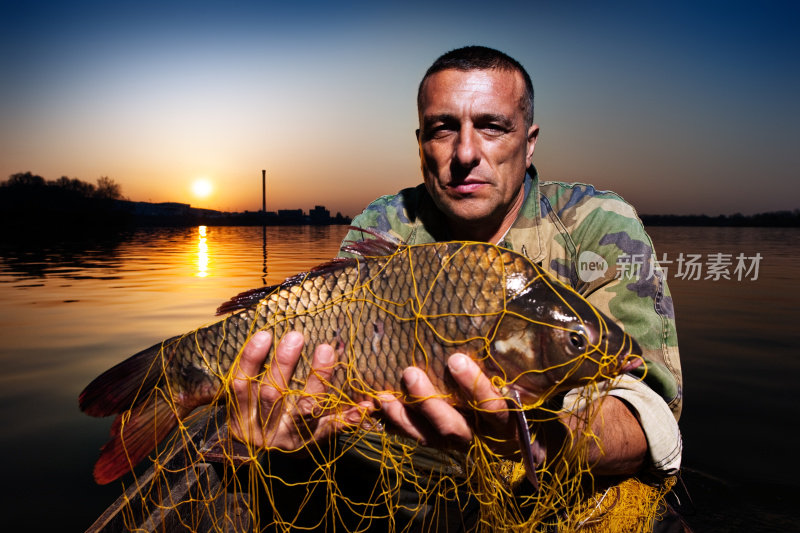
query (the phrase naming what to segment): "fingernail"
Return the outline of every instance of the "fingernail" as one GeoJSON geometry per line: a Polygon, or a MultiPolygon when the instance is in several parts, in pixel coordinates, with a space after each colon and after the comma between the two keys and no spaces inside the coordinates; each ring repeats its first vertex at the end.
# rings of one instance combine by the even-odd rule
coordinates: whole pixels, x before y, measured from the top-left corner
{"type": "Polygon", "coordinates": [[[407,386],[412,386],[418,381],[419,377],[418,372],[416,368],[411,367],[404,370],[403,378],[407,386]]]}
{"type": "Polygon", "coordinates": [[[333,362],[334,358],[334,354],[333,350],[330,346],[326,345],[320,345],[318,355],[319,360],[322,364],[327,365],[332,362],[333,362]]]}
{"type": "Polygon", "coordinates": [[[466,369],[468,364],[466,355],[461,354],[455,354],[449,358],[448,362],[448,366],[452,374],[456,374],[461,372],[466,369]]]}
{"type": "Polygon", "coordinates": [[[384,404],[392,402],[396,400],[395,396],[387,393],[380,393],[377,397],[378,402],[376,408],[381,409],[383,408],[384,404]]]}
{"type": "Polygon", "coordinates": [[[251,344],[256,347],[259,348],[266,344],[269,338],[269,333],[265,331],[259,331],[254,334],[250,340],[251,344]]]}
{"type": "Polygon", "coordinates": [[[304,338],[302,334],[296,331],[292,331],[287,334],[284,338],[283,342],[285,342],[288,346],[292,348],[296,347],[300,345],[304,342],[304,338]]]}

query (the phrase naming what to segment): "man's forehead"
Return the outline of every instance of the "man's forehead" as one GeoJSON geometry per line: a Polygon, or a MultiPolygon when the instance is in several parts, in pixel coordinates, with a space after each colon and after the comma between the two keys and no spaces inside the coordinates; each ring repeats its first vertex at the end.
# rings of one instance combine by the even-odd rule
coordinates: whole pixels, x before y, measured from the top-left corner
{"type": "Polygon", "coordinates": [[[423,108],[434,102],[443,103],[449,100],[457,101],[463,98],[472,98],[477,95],[495,99],[495,105],[503,102],[505,97],[509,98],[508,104],[516,108],[520,105],[525,93],[524,79],[517,70],[493,68],[491,69],[473,69],[469,70],[453,69],[447,69],[434,73],[424,80],[420,96],[420,107],[419,112],[423,114],[423,108]]]}

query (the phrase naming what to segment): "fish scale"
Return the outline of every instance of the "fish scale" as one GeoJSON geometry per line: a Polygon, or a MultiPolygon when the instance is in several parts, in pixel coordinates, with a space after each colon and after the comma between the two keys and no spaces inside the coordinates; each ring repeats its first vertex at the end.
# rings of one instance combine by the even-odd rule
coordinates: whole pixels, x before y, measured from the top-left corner
{"type": "Polygon", "coordinates": [[[487,374],[499,376],[528,403],[581,383],[614,375],[621,371],[634,342],[575,292],[555,280],[530,261],[515,252],[484,243],[449,242],[396,247],[394,252],[379,256],[373,251],[390,246],[383,241],[368,241],[350,248],[362,257],[336,260],[273,287],[244,292],[219,309],[233,312],[216,323],[142,351],[98,377],[81,393],[80,408],[94,416],[131,412],[131,418],[105,447],[95,468],[95,478],[102,483],[118,478],[152,450],[152,445],[165,436],[178,419],[217,397],[245,343],[257,330],[272,330],[276,340],[292,330],[301,331],[307,343],[289,386],[301,390],[309,374],[313,347],[324,342],[334,347],[338,362],[330,379],[332,398],[353,401],[368,399],[385,390],[402,396],[402,371],[413,365],[425,370],[433,383],[456,407],[467,408],[468,399],[447,372],[446,360],[451,353],[462,352],[473,358],[487,374]],[[165,406],[162,396],[147,393],[166,382],[172,397],[165,406]],[[136,449],[126,449],[124,442],[147,443],[136,449]]]}

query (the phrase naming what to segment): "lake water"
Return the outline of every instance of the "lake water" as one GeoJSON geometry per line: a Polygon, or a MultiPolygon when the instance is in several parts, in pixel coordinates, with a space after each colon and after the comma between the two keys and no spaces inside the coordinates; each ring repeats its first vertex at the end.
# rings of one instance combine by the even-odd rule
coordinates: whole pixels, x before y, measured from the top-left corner
{"type": "MultiPolygon", "coordinates": [[[[58,239],[0,240],[0,391],[0,456],[3,460],[3,517],[21,531],[83,531],[120,494],[120,484],[98,487],[90,474],[100,446],[106,441],[111,420],[86,417],[77,408],[77,395],[95,376],[131,354],[162,339],[213,321],[215,307],[242,290],[274,283],[334,256],[346,227],[227,227],[156,229],[87,237],[60,234],[58,239]]],[[[797,377],[800,373],[798,295],[800,231],[796,229],[730,228],[651,228],[658,255],[670,261],[667,274],[674,297],[685,382],[685,405],[681,425],[685,440],[684,477],[689,493],[679,492],[681,508],[698,531],[782,531],[800,528],[796,500],[800,493],[795,451],[800,433],[797,377]],[[703,271],[680,277],[678,262],[693,255],[703,271]],[[739,253],[746,267],[758,266],[758,273],[735,270],[739,253]],[[714,280],[713,263],[731,278],[714,280]]]]}

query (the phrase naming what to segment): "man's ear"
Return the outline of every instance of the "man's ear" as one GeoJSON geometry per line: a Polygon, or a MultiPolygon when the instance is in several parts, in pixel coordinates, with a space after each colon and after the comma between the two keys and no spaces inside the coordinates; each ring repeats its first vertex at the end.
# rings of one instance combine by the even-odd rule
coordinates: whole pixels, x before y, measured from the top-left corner
{"type": "Polygon", "coordinates": [[[534,124],[529,127],[527,134],[526,166],[526,168],[531,166],[532,162],[532,158],[534,153],[536,141],[538,140],[539,130],[539,126],[536,124],[534,124]]]}

